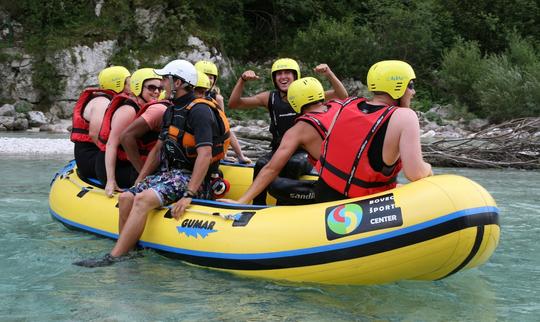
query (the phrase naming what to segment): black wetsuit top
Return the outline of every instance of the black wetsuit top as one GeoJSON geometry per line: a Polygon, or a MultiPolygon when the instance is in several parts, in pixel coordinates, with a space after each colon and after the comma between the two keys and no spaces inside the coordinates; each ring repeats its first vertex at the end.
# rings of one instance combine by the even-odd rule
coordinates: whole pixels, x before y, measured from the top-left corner
{"type": "Polygon", "coordinates": [[[286,131],[295,124],[295,120],[298,115],[293,109],[290,104],[282,99],[280,90],[275,90],[270,92],[268,104],[268,108],[270,119],[270,131],[272,135],[272,139],[270,147],[274,151],[278,148],[282,138],[286,131]]]}

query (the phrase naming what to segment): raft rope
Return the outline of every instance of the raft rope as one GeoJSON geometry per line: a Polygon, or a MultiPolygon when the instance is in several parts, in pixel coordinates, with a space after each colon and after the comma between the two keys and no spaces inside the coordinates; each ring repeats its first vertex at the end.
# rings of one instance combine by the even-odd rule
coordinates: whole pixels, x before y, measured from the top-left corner
{"type": "MultiPolygon", "coordinates": [[[[222,214],[218,212],[211,212],[200,210],[187,208],[184,212],[188,212],[214,216],[218,216],[226,220],[238,220],[242,217],[243,213],[241,212],[234,214],[222,214]]],[[[70,176],[71,173],[67,172],[59,176],[60,179],[66,179],[76,186],[81,189],[80,195],[82,193],[81,197],[88,192],[92,192],[100,194],[105,194],[104,189],[94,190],[92,186],[84,186],[73,180],[70,176]]],[[[169,209],[169,211],[172,211],[172,206],[166,206],[162,209],[169,209]]]]}
{"type": "MultiPolygon", "coordinates": [[[[225,220],[238,220],[242,215],[242,213],[230,214],[222,214],[219,212],[211,212],[200,210],[188,208],[184,211],[194,213],[207,215],[214,216],[218,216],[224,219],[225,220]]],[[[172,211],[172,205],[170,206],[162,207],[168,209],[172,211]]]]}
{"type": "Polygon", "coordinates": [[[59,176],[60,179],[66,179],[76,186],[81,189],[81,192],[79,192],[80,196],[81,197],[88,192],[91,192],[101,194],[105,194],[105,191],[102,189],[96,190],[91,186],[84,186],[73,180],[70,176],[71,173],[69,171],[65,173],[64,173],[59,176]]]}

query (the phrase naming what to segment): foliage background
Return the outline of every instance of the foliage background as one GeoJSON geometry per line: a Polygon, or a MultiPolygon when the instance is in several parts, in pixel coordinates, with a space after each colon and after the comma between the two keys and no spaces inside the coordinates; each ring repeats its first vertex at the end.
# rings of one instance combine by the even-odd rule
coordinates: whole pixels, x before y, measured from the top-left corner
{"type": "MultiPolygon", "coordinates": [[[[134,68],[134,61],[151,65],[159,55],[170,55],[185,49],[188,35],[195,35],[230,58],[237,73],[248,67],[261,66],[260,74],[267,76],[272,61],[277,57],[290,57],[300,60],[304,74],[312,74],[309,69],[318,63],[327,62],[340,78],[351,78],[364,81],[367,70],[374,62],[385,59],[400,59],[409,62],[415,69],[417,76],[417,109],[429,109],[434,103],[450,104],[464,115],[487,117],[494,121],[518,117],[540,115],[540,61],[539,50],[540,28],[538,21],[540,14],[539,2],[535,0],[518,0],[510,2],[501,0],[403,0],[399,1],[381,0],[350,1],[314,0],[225,0],[221,1],[129,0],[82,1],[78,0],[23,0],[13,1],[1,0],[1,8],[25,28],[23,34],[0,43],[0,49],[20,44],[40,62],[34,72],[34,80],[46,91],[54,92],[60,85],[54,82],[55,68],[44,59],[56,50],[80,44],[89,45],[97,41],[116,39],[121,46],[109,63],[134,68]],[[135,8],[162,10],[164,14],[150,42],[137,31],[135,8]],[[95,16],[96,3],[103,3],[100,17],[95,16]]],[[[226,97],[236,80],[221,79],[221,86],[226,97]]],[[[5,21],[1,28],[11,28],[10,21],[5,21]]],[[[268,79],[264,86],[272,86],[268,79]]],[[[1,54],[1,60],[10,59],[1,54]]]]}

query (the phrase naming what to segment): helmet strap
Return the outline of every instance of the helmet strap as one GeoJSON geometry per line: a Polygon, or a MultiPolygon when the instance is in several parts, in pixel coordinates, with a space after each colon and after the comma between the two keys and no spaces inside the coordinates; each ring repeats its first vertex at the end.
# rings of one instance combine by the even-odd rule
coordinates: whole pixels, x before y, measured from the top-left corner
{"type": "Polygon", "coordinates": [[[174,80],[172,76],[170,75],[169,74],[168,78],[170,86],[170,94],[168,98],[170,100],[174,99],[176,95],[176,89],[174,84],[174,80]]]}
{"type": "Polygon", "coordinates": [[[136,98],[140,99],[139,98],[146,104],[149,102],[147,101],[146,101],[142,95],[142,91],[141,94],[136,98]]]}
{"type": "Polygon", "coordinates": [[[183,88],[187,90],[187,87],[191,85],[187,83],[184,79],[180,78],[179,78],[182,82],[181,88],[183,88]]]}

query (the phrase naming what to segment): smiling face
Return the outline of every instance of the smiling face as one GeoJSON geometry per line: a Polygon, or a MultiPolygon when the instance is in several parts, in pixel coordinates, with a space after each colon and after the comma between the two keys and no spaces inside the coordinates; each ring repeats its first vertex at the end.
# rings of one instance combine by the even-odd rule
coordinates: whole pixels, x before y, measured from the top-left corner
{"type": "Polygon", "coordinates": [[[289,86],[295,79],[295,72],[291,70],[280,70],[276,72],[275,73],[275,77],[274,81],[279,90],[283,92],[287,92],[289,86]]]}
{"type": "Polygon", "coordinates": [[[144,82],[143,89],[141,95],[143,99],[147,102],[158,100],[160,93],[163,88],[162,87],[162,83],[160,79],[149,79],[144,82]]]}

